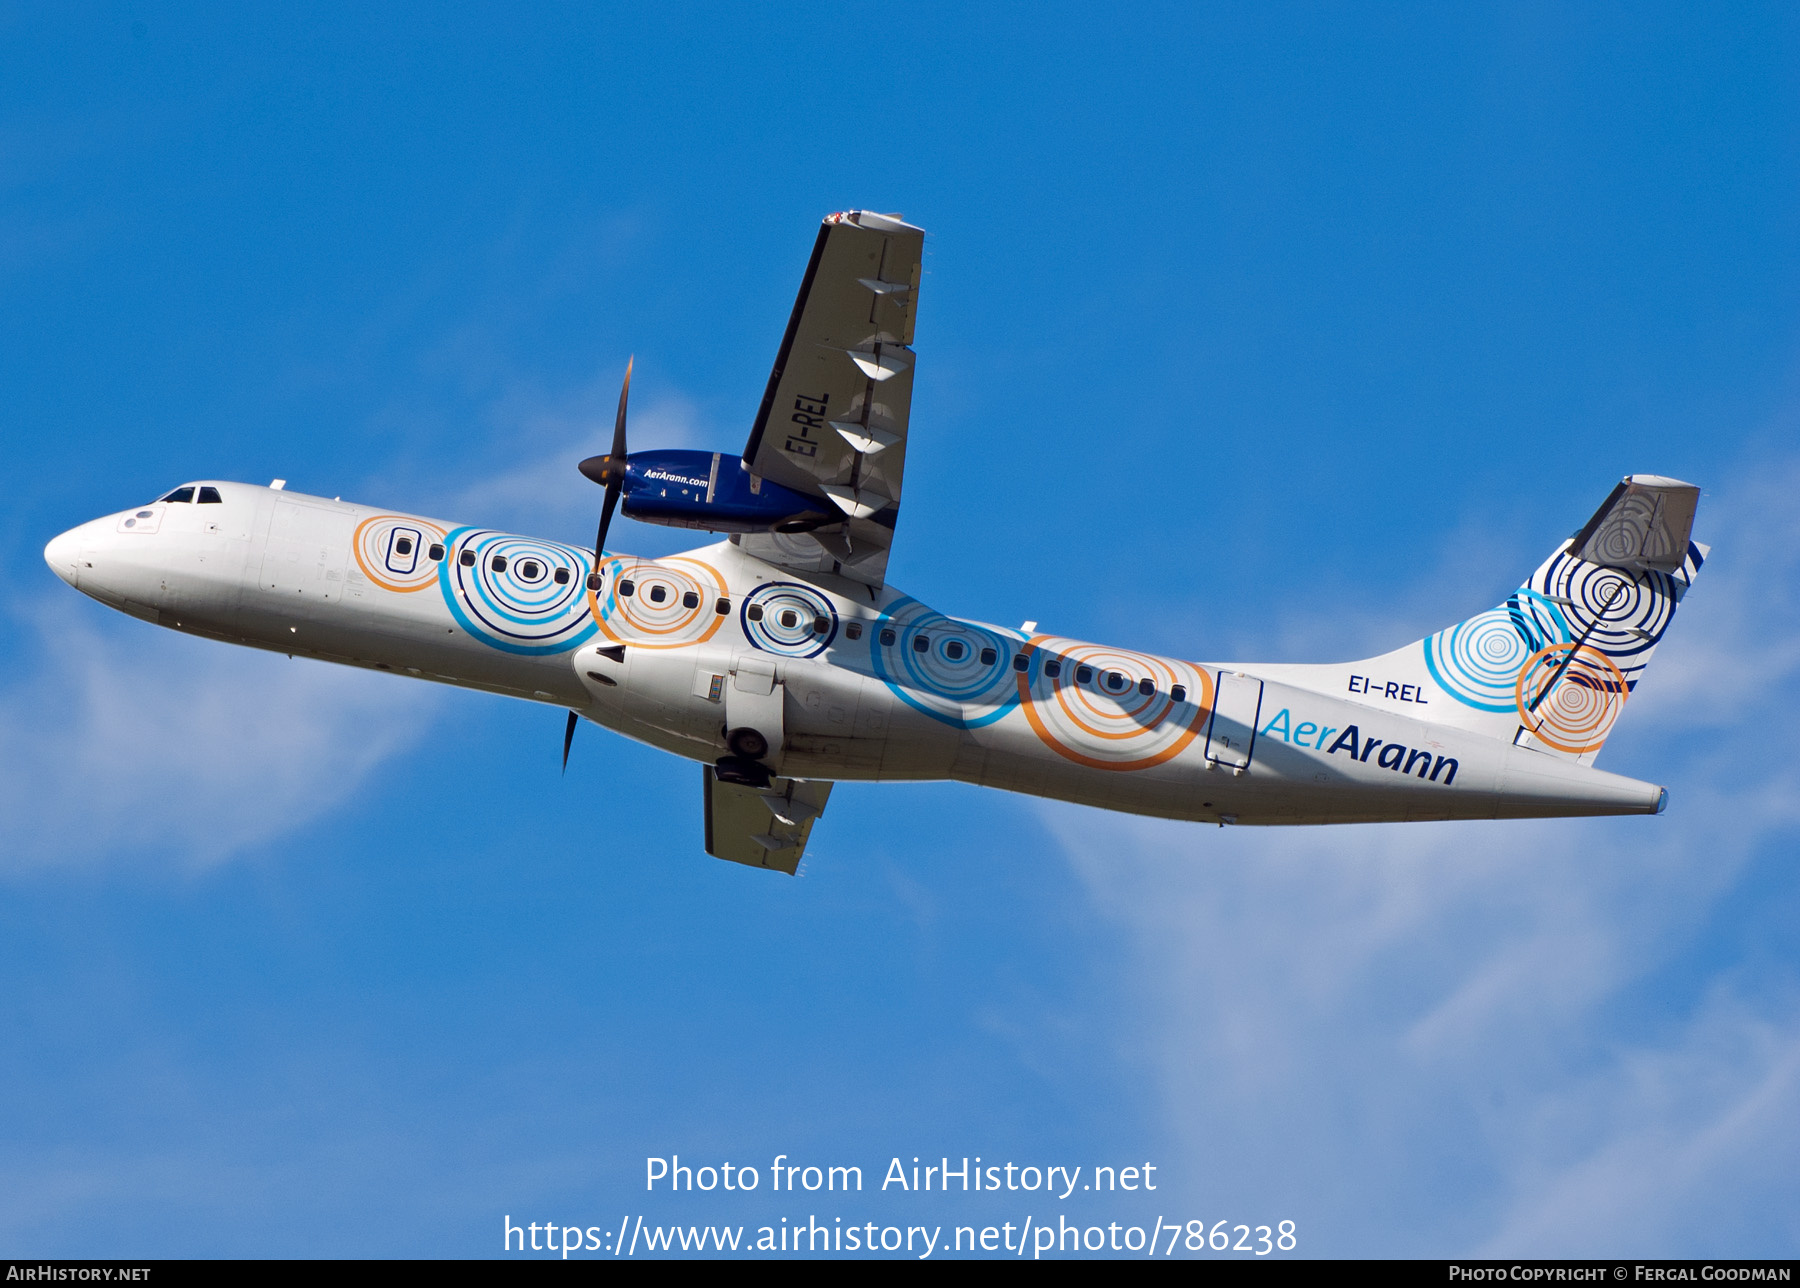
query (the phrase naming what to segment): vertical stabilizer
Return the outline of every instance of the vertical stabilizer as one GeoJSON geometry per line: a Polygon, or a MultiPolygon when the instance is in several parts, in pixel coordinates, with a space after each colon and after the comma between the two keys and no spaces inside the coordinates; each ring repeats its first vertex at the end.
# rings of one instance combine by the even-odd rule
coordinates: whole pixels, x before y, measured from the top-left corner
{"type": "Polygon", "coordinates": [[[1480,726],[1494,735],[1592,764],[1705,559],[1706,550],[1690,541],[1699,488],[1654,475],[1634,475],[1622,480],[1591,519],[1498,608],[1441,631],[1420,644],[1432,678],[1452,703],[1449,723],[1480,726]]]}
{"type": "Polygon", "coordinates": [[[1381,657],[1336,666],[1256,668],[1259,673],[1445,725],[1474,731],[1591,766],[1640,679],[1709,552],[1690,538],[1700,489],[1659,475],[1625,477],[1584,527],[1562,545],[1502,604],[1381,657]]]}

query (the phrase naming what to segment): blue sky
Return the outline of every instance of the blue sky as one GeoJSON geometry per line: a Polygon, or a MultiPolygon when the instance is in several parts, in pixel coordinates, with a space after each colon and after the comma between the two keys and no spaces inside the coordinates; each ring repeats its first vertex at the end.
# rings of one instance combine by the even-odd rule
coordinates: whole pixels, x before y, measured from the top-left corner
{"type": "MultiPolygon", "coordinates": [[[[1462,7],[1012,8],[739,8],[324,6],[302,13],[128,2],[0,10],[0,425],[11,461],[0,654],[0,1248],[13,1255],[492,1255],[503,1216],[617,1228],[621,1217],[756,1224],[809,1213],[882,1221],[1293,1219],[1310,1254],[1794,1254],[1800,1243],[1800,887],[1800,523],[1800,238],[1800,29],[1788,7],[1462,7]],[[907,497],[890,578],[945,611],[1203,659],[1329,660],[1378,653],[1497,602],[1631,470],[1698,481],[1711,561],[1601,764],[1671,786],[1661,819],[1274,832],[1171,826],[942,784],[839,787],[798,882],[705,858],[694,769],[587,726],[561,779],[556,712],[175,637],[76,597],[40,561],[50,535],[194,476],[240,478],[584,542],[599,495],[572,467],[606,440],[620,371],[635,353],[633,443],[738,448],[748,429],[820,215],[856,206],[901,212],[928,229],[907,497]],[[1156,1198],[648,1196],[646,1154],[765,1166],[774,1155],[881,1170],[893,1155],[1159,1167],[1156,1198]]],[[[649,554],[683,547],[682,534],[625,524],[614,543],[649,554]]]]}

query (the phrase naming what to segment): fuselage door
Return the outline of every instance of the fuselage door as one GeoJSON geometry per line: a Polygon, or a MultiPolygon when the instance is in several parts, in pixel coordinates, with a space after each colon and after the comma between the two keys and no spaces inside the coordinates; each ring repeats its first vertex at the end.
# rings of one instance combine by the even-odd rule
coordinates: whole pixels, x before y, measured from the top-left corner
{"type": "Polygon", "coordinates": [[[1242,770],[1250,764],[1262,697],[1263,681],[1240,672],[1221,672],[1217,674],[1216,698],[1208,735],[1206,757],[1222,767],[1242,770]]]}
{"type": "Polygon", "coordinates": [[[263,589],[328,602],[339,601],[342,591],[342,570],[347,558],[350,523],[347,515],[328,508],[283,499],[276,502],[263,561],[260,583],[263,589]]]}

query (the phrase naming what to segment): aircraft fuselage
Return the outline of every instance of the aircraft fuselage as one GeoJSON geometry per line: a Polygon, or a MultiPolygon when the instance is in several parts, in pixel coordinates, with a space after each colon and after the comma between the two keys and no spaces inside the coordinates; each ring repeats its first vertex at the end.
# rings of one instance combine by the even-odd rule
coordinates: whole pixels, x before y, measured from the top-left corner
{"type": "Polygon", "coordinates": [[[675,755],[710,764],[728,755],[726,731],[749,727],[767,734],[770,772],[811,780],[957,780],[1140,814],[1218,823],[1281,824],[1656,813],[1665,795],[1658,787],[1431,721],[1430,699],[1406,684],[1310,682],[1308,667],[1197,663],[948,617],[889,586],[879,591],[831,575],[801,575],[757,560],[729,540],[657,561],[609,553],[591,590],[591,554],[570,546],[246,484],[216,481],[217,503],[158,502],[93,521],[59,536],[45,552],[57,575],[101,602],[162,626],[223,641],[516,696],[565,709],[675,755]]]}

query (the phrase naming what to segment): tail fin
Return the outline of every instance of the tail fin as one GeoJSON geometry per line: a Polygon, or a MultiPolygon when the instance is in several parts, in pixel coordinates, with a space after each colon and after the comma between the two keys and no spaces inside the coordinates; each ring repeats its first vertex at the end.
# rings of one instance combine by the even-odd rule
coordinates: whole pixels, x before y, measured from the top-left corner
{"type": "Polygon", "coordinates": [[[1709,552],[1689,539],[1700,489],[1693,485],[1653,475],[1632,475],[1622,481],[1583,528],[1560,546],[1504,604],[1381,657],[1345,666],[1284,668],[1298,683],[1363,697],[1373,705],[1394,705],[1420,718],[1497,737],[1591,766],[1709,552]]]}
{"type": "Polygon", "coordinates": [[[1474,728],[1591,765],[1705,560],[1707,549],[1689,540],[1700,489],[1673,479],[1637,474],[1621,481],[1588,523],[1557,551],[1500,607],[1450,627],[1421,642],[1426,668],[1449,704],[1434,715],[1447,723],[1474,728]]]}

